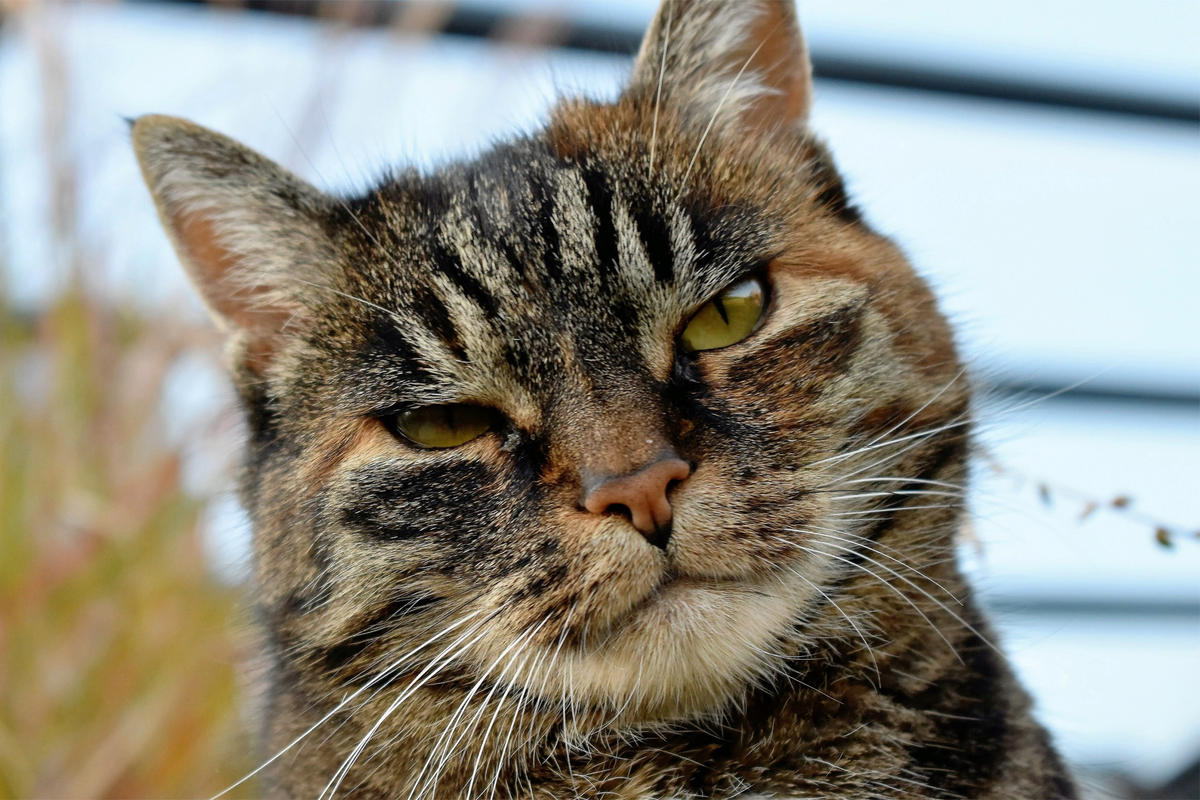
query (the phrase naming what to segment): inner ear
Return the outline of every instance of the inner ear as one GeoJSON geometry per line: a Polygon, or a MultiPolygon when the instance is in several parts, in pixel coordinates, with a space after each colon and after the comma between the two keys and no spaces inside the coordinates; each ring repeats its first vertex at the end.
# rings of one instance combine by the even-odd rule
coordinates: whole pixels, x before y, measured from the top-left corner
{"type": "Polygon", "coordinates": [[[239,260],[220,239],[211,217],[203,213],[184,214],[178,225],[178,239],[190,262],[189,266],[195,280],[204,287],[206,299],[220,324],[254,333],[258,337],[266,338],[281,331],[293,309],[282,307],[277,296],[264,284],[250,284],[237,280],[239,260]]]}
{"type": "Polygon", "coordinates": [[[753,45],[755,49],[747,53],[744,61],[749,71],[762,76],[761,81],[775,93],[763,96],[749,106],[743,119],[752,128],[765,129],[778,125],[791,125],[806,122],[810,112],[812,93],[812,79],[811,64],[791,0],[783,2],[771,2],[752,27],[743,49],[753,45]]]}
{"type": "Polygon", "coordinates": [[[323,226],[332,200],[278,165],[226,137],[181,119],[151,115],[135,121],[132,142],[164,228],[189,276],[221,329],[229,335],[234,358],[260,376],[281,345],[285,329],[296,320],[297,327],[304,325],[303,300],[313,286],[328,286],[338,280],[336,251],[323,226]]]}
{"type": "Polygon", "coordinates": [[[682,110],[685,116],[707,126],[711,120],[727,128],[731,124],[760,133],[802,124],[807,120],[812,97],[811,66],[793,0],[664,0],[645,38],[636,61],[628,92],[645,100],[669,104],[682,110]]]}

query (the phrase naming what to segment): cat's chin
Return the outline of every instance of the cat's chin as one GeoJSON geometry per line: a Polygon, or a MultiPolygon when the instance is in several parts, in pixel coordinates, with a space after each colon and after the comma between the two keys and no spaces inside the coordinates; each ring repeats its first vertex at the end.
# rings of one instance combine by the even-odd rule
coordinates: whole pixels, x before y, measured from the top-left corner
{"type": "Polygon", "coordinates": [[[771,676],[786,662],[779,649],[805,601],[792,587],[778,581],[736,581],[683,577],[670,580],[632,608],[601,640],[575,649],[561,656],[562,690],[580,706],[600,709],[609,722],[636,724],[685,719],[718,712],[743,695],[749,686],[771,676]]]}

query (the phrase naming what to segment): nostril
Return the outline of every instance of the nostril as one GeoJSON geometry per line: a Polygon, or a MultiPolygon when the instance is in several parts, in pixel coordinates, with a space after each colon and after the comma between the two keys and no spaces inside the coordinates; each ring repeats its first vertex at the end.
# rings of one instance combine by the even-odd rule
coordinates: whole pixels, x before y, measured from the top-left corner
{"type": "Polygon", "coordinates": [[[612,503],[605,509],[604,513],[620,515],[632,521],[633,515],[629,507],[623,504],[617,503],[612,503]]]}
{"type": "Polygon", "coordinates": [[[660,526],[656,526],[653,532],[643,533],[644,538],[653,546],[665,551],[671,535],[672,523],[669,519],[666,523],[660,526]]]}
{"type": "Polygon", "coordinates": [[[692,474],[690,465],[677,457],[664,458],[637,471],[620,475],[595,475],[585,482],[585,494],[582,500],[583,508],[594,514],[622,515],[655,546],[664,548],[670,536],[670,524],[673,515],[669,491],[692,474]]]}

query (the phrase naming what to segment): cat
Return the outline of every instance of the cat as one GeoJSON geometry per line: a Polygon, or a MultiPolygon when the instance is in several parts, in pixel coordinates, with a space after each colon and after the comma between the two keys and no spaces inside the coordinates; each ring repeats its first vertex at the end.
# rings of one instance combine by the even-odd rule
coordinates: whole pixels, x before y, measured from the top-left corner
{"type": "Polygon", "coordinates": [[[971,390],[937,301],[894,244],[873,230],[849,200],[827,148],[808,127],[812,72],[792,0],[666,0],[652,24],[617,101],[562,100],[544,129],[430,173],[400,172],[360,197],[333,198],[230,139],[180,119],[146,115],[132,125],[133,145],[167,234],[228,342],[229,366],[248,421],[242,496],[255,528],[255,589],[273,665],[266,707],[265,787],[272,797],[597,798],[1075,798],[1075,786],[1007,665],[954,561],[970,455],[971,390]]]}

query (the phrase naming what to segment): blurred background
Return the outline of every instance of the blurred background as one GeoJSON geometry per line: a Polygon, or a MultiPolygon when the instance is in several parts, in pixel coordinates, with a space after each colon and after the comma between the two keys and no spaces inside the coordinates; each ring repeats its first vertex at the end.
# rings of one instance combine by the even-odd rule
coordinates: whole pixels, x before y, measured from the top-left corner
{"type": "MultiPolygon", "coordinates": [[[[231,490],[240,426],[220,364],[219,345],[158,226],[128,145],[126,118],[152,112],[185,116],[248,143],[326,190],[353,192],[394,164],[434,165],[475,154],[511,132],[532,130],[563,93],[612,98],[619,90],[656,0],[479,0],[475,2],[175,2],[37,3],[0,0],[0,797],[208,797],[255,765],[255,632],[246,599],[248,528],[231,490]]],[[[937,290],[979,382],[986,386],[971,527],[960,552],[1045,723],[1095,798],[1200,797],[1200,124],[1200,4],[1192,0],[906,0],[801,0],[800,11],[818,75],[813,126],[826,136],[871,225],[899,241],[937,290]]]]}

